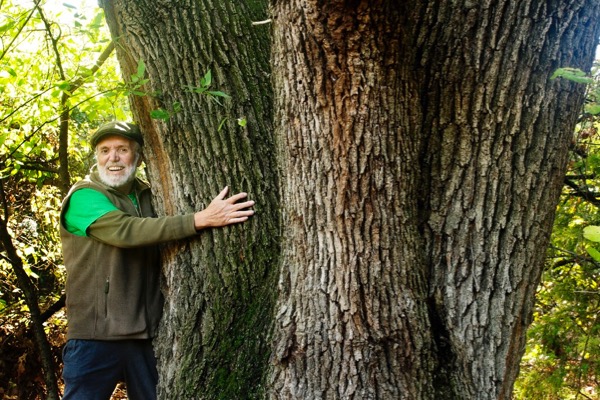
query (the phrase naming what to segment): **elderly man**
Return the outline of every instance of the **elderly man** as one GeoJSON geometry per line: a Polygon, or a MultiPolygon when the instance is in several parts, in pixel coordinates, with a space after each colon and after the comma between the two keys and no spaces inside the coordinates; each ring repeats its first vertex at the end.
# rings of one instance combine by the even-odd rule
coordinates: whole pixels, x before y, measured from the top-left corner
{"type": "Polygon", "coordinates": [[[125,380],[129,399],[156,399],[157,370],[151,340],[155,336],[162,310],[162,298],[159,287],[160,270],[158,244],[193,236],[203,229],[243,222],[253,215],[253,201],[242,201],[248,196],[243,192],[227,198],[227,187],[205,209],[192,214],[156,218],[152,208],[150,188],[136,177],[136,171],[141,162],[143,139],[137,125],[123,122],[111,122],[100,127],[91,137],[91,143],[95,149],[97,163],[89,176],[74,185],[64,201],[61,214],[61,234],[67,277],[66,289],[68,326],[67,343],[63,352],[65,389],[64,400],[81,399],[109,399],[117,383],[125,380]]]}

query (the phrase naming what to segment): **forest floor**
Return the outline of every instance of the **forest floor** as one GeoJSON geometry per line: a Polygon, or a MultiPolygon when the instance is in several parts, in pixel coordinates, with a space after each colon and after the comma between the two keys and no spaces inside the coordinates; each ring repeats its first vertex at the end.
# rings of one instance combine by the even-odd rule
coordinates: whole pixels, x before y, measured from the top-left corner
{"type": "MultiPolygon", "coordinates": [[[[34,341],[32,331],[28,329],[27,322],[15,316],[11,318],[5,315],[0,320],[0,399],[11,400],[41,400],[46,399],[46,390],[39,353],[34,341]]],[[[47,337],[52,349],[56,371],[56,377],[61,395],[64,388],[61,376],[62,372],[62,350],[66,340],[66,320],[63,312],[57,314],[45,324],[47,337]]],[[[113,393],[112,400],[127,399],[126,390],[124,384],[119,384],[113,393]]]]}

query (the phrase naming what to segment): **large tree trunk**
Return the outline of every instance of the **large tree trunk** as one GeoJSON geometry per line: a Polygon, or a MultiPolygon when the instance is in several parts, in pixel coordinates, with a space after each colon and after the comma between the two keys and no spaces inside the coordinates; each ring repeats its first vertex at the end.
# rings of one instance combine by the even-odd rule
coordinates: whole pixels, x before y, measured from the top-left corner
{"type": "Polygon", "coordinates": [[[160,370],[159,395],[163,399],[234,398],[252,398],[260,395],[268,360],[267,336],[270,330],[276,293],[271,289],[276,286],[279,245],[278,198],[275,159],[271,156],[274,145],[271,126],[272,96],[269,80],[269,34],[267,26],[252,26],[252,20],[265,20],[266,3],[213,0],[194,1],[116,0],[103,2],[125,79],[136,73],[139,59],[145,63],[149,82],[143,89],[154,95],[132,96],[132,110],[145,135],[145,157],[159,215],[175,214],[202,209],[227,184],[232,192],[247,191],[256,203],[257,215],[246,224],[202,233],[197,239],[164,248],[164,290],[166,301],[160,334],[155,342],[160,370]],[[213,78],[212,90],[221,90],[232,96],[222,107],[202,95],[184,90],[189,86],[199,87],[202,78],[210,68],[213,78]],[[164,123],[150,118],[150,111],[160,108],[173,111],[175,102],[181,103],[181,110],[164,123]],[[237,124],[238,117],[248,121],[246,128],[237,124]]]}
{"type": "Polygon", "coordinates": [[[600,4],[596,1],[432,1],[336,1],[292,0],[274,2],[273,65],[276,100],[276,131],[281,143],[278,150],[282,165],[283,253],[270,387],[272,398],[415,399],[509,399],[518,367],[566,163],[571,134],[583,99],[581,86],[548,80],[555,68],[569,66],[590,69],[600,21],[600,4]]]}
{"type": "Polygon", "coordinates": [[[547,79],[558,66],[589,68],[599,31],[600,5],[596,0],[566,1],[343,1],[289,0],[272,2],[273,68],[277,154],[281,169],[282,251],[278,259],[277,181],[271,133],[271,97],[267,75],[266,26],[251,27],[250,19],[266,19],[255,2],[116,0],[104,4],[126,79],[135,72],[139,58],[147,64],[148,90],[161,92],[158,96],[133,97],[133,111],[146,134],[149,170],[161,215],[191,211],[206,203],[226,183],[257,198],[259,213],[250,225],[205,233],[199,239],[165,248],[165,291],[167,302],[158,348],[162,398],[261,398],[268,352],[265,342],[273,316],[273,302],[278,295],[267,394],[271,398],[326,399],[509,399],[516,374],[563,175],[570,137],[582,99],[583,87],[547,79]],[[209,67],[218,87],[235,98],[224,109],[182,89],[186,85],[196,86],[209,67]],[[179,101],[183,110],[165,123],[149,120],[149,111],[179,101]],[[236,127],[235,118],[246,116],[249,128],[236,127]],[[278,293],[274,286],[279,263],[281,267],[278,293]],[[222,130],[217,129],[222,116],[229,118],[222,130]]]}
{"type": "Polygon", "coordinates": [[[440,8],[428,7],[425,15],[436,16],[434,26],[422,26],[418,44],[424,51],[418,60],[424,68],[424,91],[428,107],[423,133],[427,139],[422,165],[426,166],[426,202],[429,216],[424,228],[431,273],[431,289],[435,304],[433,320],[440,326],[434,332],[439,351],[440,370],[437,379],[446,384],[455,397],[478,399],[509,399],[524,347],[526,330],[530,322],[535,292],[540,277],[557,203],[563,182],[570,143],[583,100],[585,86],[548,79],[557,68],[569,66],[590,70],[600,27],[600,3],[595,0],[584,1],[499,1],[467,2],[459,9],[451,9],[447,3],[437,2],[440,8]]]}
{"type": "Polygon", "coordinates": [[[391,3],[387,5],[340,1],[321,6],[315,2],[281,1],[276,4],[273,57],[276,104],[276,129],[281,138],[279,152],[282,162],[282,198],[284,235],[282,273],[276,328],[272,397],[307,399],[335,398],[362,399],[430,398],[433,390],[430,378],[434,367],[427,300],[427,269],[418,203],[421,178],[419,159],[423,143],[420,135],[422,119],[415,69],[401,65],[412,39],[401,31],[408,25],[406,10],[391,3]]]}

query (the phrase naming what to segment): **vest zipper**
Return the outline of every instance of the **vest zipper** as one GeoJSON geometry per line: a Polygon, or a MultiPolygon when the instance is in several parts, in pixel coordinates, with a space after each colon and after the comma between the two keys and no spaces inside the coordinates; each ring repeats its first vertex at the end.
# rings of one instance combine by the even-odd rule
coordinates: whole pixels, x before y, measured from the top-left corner
{"type": "Polygon", "coordinates": [[[108,312],[108,296],[110,285],[110,277],[107,277],[105,282],[104,289],[105,297],[104,312],[104,316],[106,319],[108,312]]]}
{"type": "Polygon", "coordinates": [[[137,190],[134,191],[137,204],[134,204],[134,209],[135,207],[136,211],[138,217],[142,217],[141,206],[141,205],[138,192],[137,190]]]}

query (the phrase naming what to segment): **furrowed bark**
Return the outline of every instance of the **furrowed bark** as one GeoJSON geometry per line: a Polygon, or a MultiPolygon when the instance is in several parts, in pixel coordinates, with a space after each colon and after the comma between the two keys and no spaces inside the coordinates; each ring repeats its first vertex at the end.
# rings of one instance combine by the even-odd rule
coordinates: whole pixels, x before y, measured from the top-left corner
{"type": "Polygon", "coordinates": [[[126,81],[136,71],[139,60],[143,60],[150,80],[144,90],[154,95],[132,97],[132,110],[145,135],[145,154],[159,215],[197,211],[203,208],[228,184],[231,194],[245,190],[256,203],[256,216],[243,225],[202,232],[197,239],[164,247],[164,291],[166,302],[160,334],[155,343],[160,369],[159,398],[255,398],[261,393],[269,352],[267,344],[275,293],[271,290],[276,280],[279,232],[276,165],[271,153],[273,139],[271,131],[271,91],[268,79],[269,69],[268,26],[252,26],[252,20],[265,20],[265,5],[259,2],[205,1],[162,2],[136,1],[106,1],[104,6],[113,37],[117,40],[117,52],[126,81]],[[213,81],[210,90],[220,90],[231,96],[231,100],[220,99],[221,105],[193,91],[210,69],[213,81]],[[150,112],[159,108],[173,113],[167,122],[150,119],[150,112]],[[238,125],[237,118],[246,118],[246,127],[238,125]]]}
{"type": "Polygon", "coordinates": [[[432,398],[433,349],[428,316],[424,244],[418,230],[420,218],[418,207],[421,144],[419,135],[421,119],[415,70],[402,67],[402,58],[409,49],[410,39],[402,30],[408,25],[407,11],[395,5],[378,2],[328,2],[324,5],[311,1],[276,2],[273,61],[276,102],[276,128],[281,142],[278,149],[282,164],[282,197],[284,244],[270,398],[416,399],[432,398]]]}

